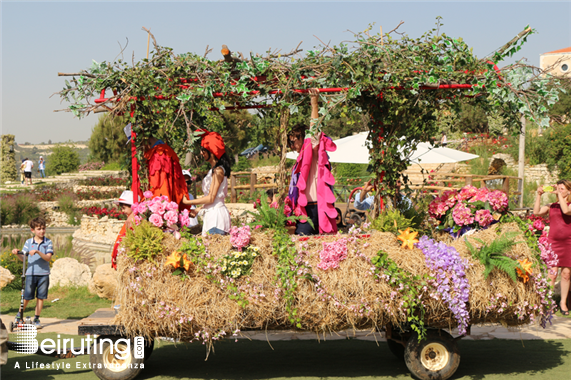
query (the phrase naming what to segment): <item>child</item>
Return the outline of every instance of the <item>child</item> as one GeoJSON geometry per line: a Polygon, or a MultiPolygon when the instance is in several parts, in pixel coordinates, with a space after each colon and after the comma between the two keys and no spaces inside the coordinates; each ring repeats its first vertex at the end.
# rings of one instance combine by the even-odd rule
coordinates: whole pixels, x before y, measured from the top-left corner
{"type": "MultiPolygon", "coordinates": [[[[34,324],[37,328],[41,328],[40,319],[39,319],[43,306],[44,301],[48,296],[50,265],[49,263],[53,254],[53,246],[51,240],[45,238],[46,228],[46,223],[43,218],[38,217],[31,220],[29,224],[34,237],[26,241],[22,250],[23,254],[29,253],[28,264],[26,273],[24,297],[24,307],[22,311],[17,313],[17,318],[20,319],[29,301],[37,298],[35,313],[34,324]]],[[[17,248],[11,252],[16,255],[23,262],[23,255],[18,253],[17,248]]]]}
{"type": "Polygon", "coordinates": [[[125,237],[127,229],[132,227],[134,221],[133,218],[132,208],[133,202],[133,191],[123,191],[123,192],[118,200],[114,202],[121,207],[121,212],[127,216],[127,219],[125,223],[119,233],[113,248],[112,255],[112,268],[117,269],[117,264],[116,260],[118,252],[118,249],[123,238],[125,237]]]}

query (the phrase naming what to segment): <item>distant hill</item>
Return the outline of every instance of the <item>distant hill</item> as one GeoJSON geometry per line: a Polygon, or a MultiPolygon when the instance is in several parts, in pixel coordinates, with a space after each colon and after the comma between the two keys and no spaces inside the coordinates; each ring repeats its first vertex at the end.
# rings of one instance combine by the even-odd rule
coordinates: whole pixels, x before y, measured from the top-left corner
{"type": "MultiPolygon", "coordinates": [[[[43,156],[45,161],[49,162],[49,155],[52,153],[51,148],[57,145],[55,144],[32,144],[26,145],[16,144],[15,151],[16,167],[19,169],[21,163],[24,158],[28,158],[32,160],[35,165],[34,169],[37,169],[37,165],[40,156],[43,156]]],[[[81,163],[82,164],[87,162],[90,151],[85,141],[80,142],[68,143],[62,143],[58,145],[74,146],[74,149],[78,152],[81,163]]]]}

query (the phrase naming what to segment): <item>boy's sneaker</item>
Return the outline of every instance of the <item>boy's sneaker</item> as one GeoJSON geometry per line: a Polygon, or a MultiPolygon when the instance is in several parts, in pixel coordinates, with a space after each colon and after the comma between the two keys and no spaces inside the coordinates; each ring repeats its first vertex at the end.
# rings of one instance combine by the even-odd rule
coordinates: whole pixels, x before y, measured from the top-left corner
{"type": "Polygon", "coordinates": [[[33,322],[34,326],[36,326],[37,329],[40,329],[41,327],[40,319],[39,318],[35,318],[33,322]]]}
{"type": "Polygon", "coordinates": [[[22,320],[22,316],[20,312],[19,311],[16,315],[15,319],[18,320],[22,320]]]}

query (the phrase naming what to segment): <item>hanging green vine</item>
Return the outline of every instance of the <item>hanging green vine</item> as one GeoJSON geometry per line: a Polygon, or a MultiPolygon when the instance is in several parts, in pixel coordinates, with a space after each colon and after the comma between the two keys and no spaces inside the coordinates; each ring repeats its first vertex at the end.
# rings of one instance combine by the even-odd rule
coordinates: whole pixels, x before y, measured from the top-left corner
{"type": "MultiPolygon", "coordinates": [[[[495,64],[518,51],[534,30],[528,27],[490,57],[478,59],[463,40],[439,33],[440,19],[436,27],[418,38],[403,37],[393,38],[391,33],[370,35],[370,29],[355,35],[355,41],[334,46],[322,46],[309,50],[301,57],[298,48],[287,54],[252,54],[248,57],[226,56],[224,60],[212,60],[194,53],[174,54],[171,48],[155,45],[150,58],[129,64],[124,61],[94,63],[91,67],[76,74],[58,94],[70,104],[68,110],[79,117],[106,106],[112,113],[129,115],[139,137],[136,143],[140,149],[147,136],[166,136],[170,144],[190,150],[192,140],[188,132],[195,127],[208,127],[212,124],[223,130],[223,124],[211,122],[215,115],[211,108],[222,112],[230,106],[280,105],[264,112],[276,113],[286,108],[292,115],[307,107],[308,97],[299,94],[310,87],[344,89],[339,92],[321,95],[320,122],[326,122],[330,118],[354,110],[370,114],[369,137],[373,167],[378,178],[383,176],[388,186],[378,191],[381,196],[390,194],[399,176],[409,165],[408,157],[420,142],[437,133],[434,111],[445,108],[458,109],[462,96],[470,96],[486,110],[501,113],[513,131],[519,131],[520,114],[545,127],[548,122],[547,109],[559,99],[557,82],[536,68],[520,62],[497,69],[495,64]],[[107,90],[107,101],[95,105],[93,101],[103,90],[107,90]]],[[[139,162],[144,163],[139,149],[139,162]]]]}

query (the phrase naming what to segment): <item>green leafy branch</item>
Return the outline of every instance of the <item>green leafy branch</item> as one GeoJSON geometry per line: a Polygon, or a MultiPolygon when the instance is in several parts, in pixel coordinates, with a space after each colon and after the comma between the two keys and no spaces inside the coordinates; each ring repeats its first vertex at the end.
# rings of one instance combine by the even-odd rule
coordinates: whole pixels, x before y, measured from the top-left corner
{"type": "Polygon", "coordinates": [[[515,282],[517,281],[517,274],[516,269],[520,269],[521,271],[525,272],[518,261],[505,255],[506,251],[520,242],[514,240],[520,233],[516,231],[514,231],[504,233],[489,244],[478,238],[471,238],[481,244],[480,248],[475,248],[469,241],[467,237],[465,237],[465,243],[469,250],[473,258],[479,260],[485,267],[484,275],[487,278],[491,272],[495,269],[501,270],[508,274],[511,279],[515,282]]]}

